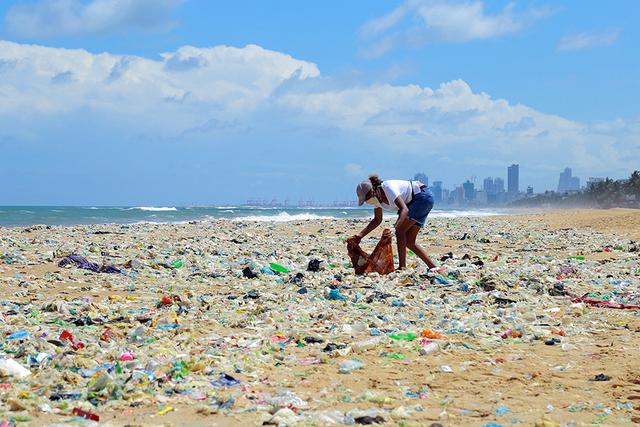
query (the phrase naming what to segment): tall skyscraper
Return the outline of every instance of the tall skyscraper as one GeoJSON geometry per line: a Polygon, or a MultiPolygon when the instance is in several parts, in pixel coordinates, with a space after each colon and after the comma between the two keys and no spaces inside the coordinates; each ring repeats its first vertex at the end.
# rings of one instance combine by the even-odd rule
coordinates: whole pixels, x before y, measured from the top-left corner
{"type": "Polygon", "coordinates": [[[441,199],[444,203],[449,204],[450,202],[450,192],[448,189],[442,188],[442,199],[441,199]]]}
{"type": "Polygon", "coordinates": [[[572,176],[572,169],[567,167],[564,171],[560,173],[559,181],[558,186],[558,192],[563,193],[575,191],[580,191],[580,181],[579,177],[572,176]]]}
{"type": "Polygon", "coordinates": [[[464,201],[464,189],[462,186],[458,186],[452,191],[452,195],[454,203],[461,205],[464,201]]]}
{"type": "Polygon", "coordinates": [[[471,201],[475,200],[475,190],[474,185],[471,181],[467,180],[463,185],[464,196],[464,200],[467,201],[471,201]]]}
{"type": "Polygon", "coordinates": [[[485,194],[492,195],[498,193],[499,191],[497,187],[498,181],[502,182],[502,191],[504,190],[503,183],[503,182],[500,178],[496,178],[495,181],[492,177],[488,177],[483,180],[483,190],[487,193],[485,194]]]}
{"type": "Polygon", "coordinates": [[[513,164],[508,167],[508,182],[507,186],[508,192],[513,195],[519,193],[519,164],[513,164]]]}
{"type": "Polygon", "coordinates": [[[440,181],[434,181],[431,189],[433,193],[434,197],[434,203],[438,203],[442,202],[443,198],[443,193],[442,182],[440,181]]]}
{"type": "Polygon", "coordinates": [[[415,181],[419,181],[428,186],[429,185],[428,181],[428,177],[426,174],[422,173],[416,173],[413,179],[415,181]]]}
{"type": "Polygon", "coordinates": [[[504,193],[505,189],[504,184],[504,180],[501,178],[495,178],[494,182],[494,186],[496,194],[499,193],[504,193]]]}

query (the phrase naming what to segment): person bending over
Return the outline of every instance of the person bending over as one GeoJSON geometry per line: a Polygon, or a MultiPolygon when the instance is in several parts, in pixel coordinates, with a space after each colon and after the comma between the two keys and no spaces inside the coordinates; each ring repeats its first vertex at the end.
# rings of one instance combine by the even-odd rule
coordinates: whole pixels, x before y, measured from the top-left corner
{"type": "Polygon", "coordinates": [[[432,191],[419,181],[397,180],[382,180],[376,175],[371,175],[368,179],[361,182],[356,189],[359,207],[366,203],[374,207],[374,217],[364,229],[353,237],[358,242],[381,224],[384,210],[397,212],[398,218],[395,224],[399,263],[399,269],[406,269],[406,248],[410,249],[432,269],[435,265],[426,252],[416,241],[417,236],[434,204],[432,191]]]}

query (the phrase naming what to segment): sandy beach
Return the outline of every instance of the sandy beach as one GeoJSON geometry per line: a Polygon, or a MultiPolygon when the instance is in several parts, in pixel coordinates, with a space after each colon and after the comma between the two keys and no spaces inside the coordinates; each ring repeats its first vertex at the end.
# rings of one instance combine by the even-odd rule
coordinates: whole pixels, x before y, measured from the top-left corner
{"type": "MultiPolygon", "coordinates": [[[[640,309],[607,307],[606,302],[627,306],[640,305],[640,210],[599,210],[544,211],[523,215],[430,219],[418,238],[441,268],[431,273],[410,254],[408,270],[384,276],[355,276],[349,265],[344,239],[364,227],[365,219],[271,222],[216,221],[191,223],[0,228],[0,264],[2,352],[31,373],[22,377],[2,369],[0,419],[23,418],[28,425],[41,425],[73,419],[75,407],[97,415],[104,425],[316,425],[363,424],[472,426],[520,424],[545,426],[620,425],[640,424],[640,309]],[[99,264],[114,264],[122,273],[100,273],[57,263],[72,253],[99,264]],[[309,260],[322,260],[321,271],[308,271],[309,260]],[[580,297],[605,302],[593,305],[580,297]],[[349,361],[356,368],[345,373],[349,361]]],[[[381,227],[361,245],[371,251],[382,231],[381,227]]]]}

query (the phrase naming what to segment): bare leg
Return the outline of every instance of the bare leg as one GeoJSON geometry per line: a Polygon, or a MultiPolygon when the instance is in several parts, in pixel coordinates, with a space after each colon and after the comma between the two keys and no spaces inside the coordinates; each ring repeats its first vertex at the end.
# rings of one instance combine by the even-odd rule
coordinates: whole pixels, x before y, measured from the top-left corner
{"type": "Polygon", "coordinates": [[[404,224],[401,228],[396,228],[396,235],[398,252],[399,264],[399,269],[402,269],[406,268],[406,259],[407,237],[407,231],[415,224],[415,220],[407,219],[404,224]]]}
{"type": "Polygon", "coordinates": [[[418,244],[416,243],[416,239],[417,235],[421,228],[417,226],[413,226],[405,233],[406,239],[406,246],[410,249],[422,260],[427,264],[429,268],[433,268],[436,266],[427,254],[425,250],[418,244]]]}

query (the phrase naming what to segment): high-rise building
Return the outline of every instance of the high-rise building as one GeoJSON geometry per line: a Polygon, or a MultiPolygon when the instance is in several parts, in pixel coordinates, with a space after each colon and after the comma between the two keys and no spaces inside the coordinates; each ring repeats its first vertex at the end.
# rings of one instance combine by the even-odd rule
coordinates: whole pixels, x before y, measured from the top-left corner
{"type": "Polygon", "coordinates": [[[419,181],[428,186],[428,177],[426,174],[422,173],[416,173],[413,179],[415,181],[419,181]]]}
{"type": "Polygon", "coordinates": [[[508,167],[508,181],[507,186],[508,192],[512,195],[519,193],[519,164],[513,164],[508,167]]]}
{"type": "Polygon", "coordinates": [[[442,194],[441,201],[443,201],[445,203],[449,203],[450,195],[450,191],[447,189],[442,188],[442,194]]]}
{"type": "Polygon", "coordinates": [[[533,196],[534,195],[534,191],[532,186],[528,186],[526,191],[526,195],[529,197],[533,196]]]}
{"type": "Polygon", "coordinates": [[[504,180],[501,178],[495,178],[494,183],[495,194],[496,193],[504,193],[505,191],[504,180]]]}
{"type": "Polygon", "coordinates": [[[487,194],[494,194],[496,193],[494,181],[492,177],[488,177],[484,179],[483,184],[483,189],[486,193],[487,194]]]}
{"type": "Polygon", "coordinates": [[[434,181],[432,187],[431,187],[433,194],[435,203],[440,203],[444,199],[443,194],[442,182],[440,181],[434,181]]]}
{"type": "Polygon", "coordinates": [[[580,190],[580,181],[579,177],[572,176],[572,169],[567,167],[564,171],[560,173],[559,181],[558,186],[558,192],[561,193],[571,192],[580,190]]]}
{"type": "Polygon", "coordinates": [[[451,196],[449,197],[453,198],[453,202],[457,204],[462,204],[464,201],[464,189],[462,186],[458,186],[451,192],[451,196]]]}
{"type": "Polygon", "coordinates": [[[475,200],[475,190],[474,185],[471,181],[467,180],[463,185],[464,196],[464,200],[467,201],[471,201],[475,200]]]}

